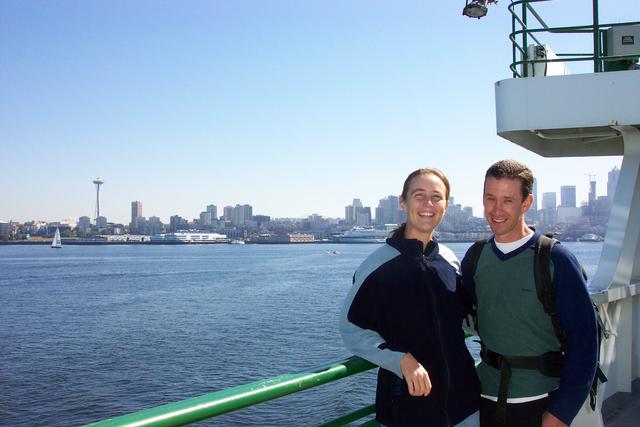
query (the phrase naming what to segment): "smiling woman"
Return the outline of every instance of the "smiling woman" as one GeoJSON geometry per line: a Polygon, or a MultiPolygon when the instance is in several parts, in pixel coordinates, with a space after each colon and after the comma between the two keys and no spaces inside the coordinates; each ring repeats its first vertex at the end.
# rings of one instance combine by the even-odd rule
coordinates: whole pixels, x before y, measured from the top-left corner
{"type": "Polygon", "coordinates": [[[440,223],[448,206],[448,187],[443,179],[435,174],[430,172],[425,172],[411,179],[407,195],[402,195],[400,199],[400,205],[407,215],[406,227],[404,234],[406,238],[410,238],[417,239],[423,242],[424,248],[431,239],[435,227],[440,223]]]}
{"type": "MultiPolygon", "coordinates": [[[[415,204],[419,203],[420,199],[424,200],[430,196],[424,192],[437,190],[437,194],[431,194],[434,198],[431,202],[432,204],[441,202],[443,197],[446,204],[443,209],[447,210],[450,191],[450,185],[448,180],[442,171],[434,168],[422,168],[412,172],[405,180],[400,198],[401,202],[401,206],[407,215],[407,222],[402,224],[399,228],[394,231],[393,237],[406,237],[406,231],[408,226],[410,229],[418,227],[419,221],[415,221],[409,218],[409,213],[408,204],[415,204]],[[412,198],[417,198],[413,203],[408,200],[412,198]]],[[[434,223],[430,232],[421,235],[416,229],[411,231],[412,234],[419,233],[412,237],[420,239],[426,244],[430,240],[433,230],[440,222],[444,214],[444,210],[434,223]]],[[[424,212],[425,217],[428,214],[424,212]]]]}
{"type": "Polygon", "coordinates": [[[376,420],[385,425],[450,425],[470,427],[478,425],[479,384],[472,359],[465,345],[461,327],[464,311],[459,286],[459,262],[452,250],[431,239],[447,208],[450,186],[446,176],[438,169],[417,169],[405,179],[400,203],[407,216],[407,221],[393,233],[386,243],[367,258],[356,271],[352,288],[346,299],[341,315],[340,328],[346,347],[355,354],[380,366],[376,396],[376,420]]]}

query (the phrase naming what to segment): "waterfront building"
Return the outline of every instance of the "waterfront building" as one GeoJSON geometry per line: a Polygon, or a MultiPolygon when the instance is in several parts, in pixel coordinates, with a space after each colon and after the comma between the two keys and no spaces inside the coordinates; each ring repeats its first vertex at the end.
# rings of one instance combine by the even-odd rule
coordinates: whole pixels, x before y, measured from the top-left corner
{"type": "Polygon", "coordinates": [[[212,222],[212,213],[209,211],[205,211],[200,213],[198,224],[200,229],[205,229],[211,226],[212,222]]]}
{"type": "Polygon", "coordinates": [[[320,215],[316,214],[308,215],[308,218],[302,222],[302,228],[309,231],[316,232],[323,231],[329,228],[329,222],[324,218],[320,215]]]}
{"type": "Polygon", "coordinates": [[[232,221],[233,217],[233,211],[235,209],[231,206],[228,205],[223,208],[223,220],[226,221],[232,221]]]}
{"type": "Polygon", "coordinates": [[[289,242],[292,243],[311,243],[315,241],[313,234],[293,233],[292,234],[288,234],[289,242]]]}
{"type": "Polygon", "coordinates": [[[582,213],[581,209],[577,207],[564,206],[560,206],[557,208],[556,219],[556,223],[561,224],[576,224],[580,223],[581,219],[582,213]]]}
{"type": "Polygon", "coordinates": [[[164,242],[187,243],[220,243],[227,242],[228,240],[227,236],[222,234],[197,232],[185,231],[187,232],[179,232],[153,235],[151,238],[151,242],[164,242]]]}
{"type": "Polygon", "coordinates": [[[2,221],[0,221],[0,238],[7,238],[10,234],[11,229],[11,225],[10,222],[2,221]]]}
{"type": "Polygon", "coordinates": [[[80,233],[89,233],[91,230],[91,221],[89,217],[87,216],[81,216],[78,221],[77,226],[77,231],[80,233]]]}
{"type": "Polygon", "coordinates": [[[576,185],[566,185],[560,187],[560,191],[561,195],[560,200],[561,200],[560,207],[576,208],[576,185]]]}
{"type": "Polygon", "coordinates": [[[96,226],[98,229],[99,230],[103,230],[107,228],[107,218],[103,216],[98,216],[96,219],[96,226]]]}
{"type": "Polygon", "coordinates": [[[251,242],[256,243],[312,243],[316,241],[313,234],[294,233],[278,234],[272,234],[265,233],[257,235],[251,238],[251,242]]]}
{"type": "Polygon", "coordinates": [[[174,215],[170,217],[169,230],[172,234],[180,230],[183,230],[188,229],[188,221],[184,218],[178,215],[174,215]]]}
{"type": "Polygon", "coordinates": [[[254,215],[253,218],[257,225],[257,227],[261,227],[271,222],[271,217],[266,215],[254,215]]]}
{"type": "Polygon", "coordinates": [[[151,235],[158,234],[162,233],[164,230],[164,225],[161,221],[159,217],[153,216],[147,220],[147,221],[145,229],[145,234],[151,235]]]}

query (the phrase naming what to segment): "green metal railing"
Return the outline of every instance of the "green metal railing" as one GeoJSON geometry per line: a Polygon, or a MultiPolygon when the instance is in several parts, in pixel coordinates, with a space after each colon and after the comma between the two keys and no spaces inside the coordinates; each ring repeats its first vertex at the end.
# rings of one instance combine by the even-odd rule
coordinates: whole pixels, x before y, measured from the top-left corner
{"type": "MultiPolygon", "coordinates": [[[[95,427],[152,427],[161,427],[182,426],[218,416],[230,412],[314,387],[370,370],[376,366],[358,357],[352,357],[314,369],[292,374],[285,374],[193,398],[90,424],[95,427]]],[[[363,418],[375,412],[375,406],[371,405],[321,425],[324,427],[334,427],[341,426],[363,418]]],[[[374,421],[370,421],[362,425],[369,426],[377,425],[374,421]]]]}
{"type": "Polygon", "coordinates": [[[589,25],[557,27],[549,27],[532,5],[548,0],[512,0],[508,8],[512,17],[512,31],[509,37],[512,43],[512,62],[510,66],[514,78],[529,76],[528,66],[538,63],[593,61],[594,72],[602,72],[605,68],[605,64],[637,59],[637,55],[607,55],[604,51],[604,40],[607,30],[616,26],[639,25],[640,22],[632,22],[608,24],[599,23],[598,0],[592,0],[593,12],[593,22],[589,25]],[[557,59],[528,59],[527,47],[531,41],[539,45],[544,45],[538,38],[543,33],[554,34],[586,34],[592,36],[592,51],[581,53],[556,53],[557,59]],[[531,27],[529,17],[534,17],[536,27],[531,27]]]}

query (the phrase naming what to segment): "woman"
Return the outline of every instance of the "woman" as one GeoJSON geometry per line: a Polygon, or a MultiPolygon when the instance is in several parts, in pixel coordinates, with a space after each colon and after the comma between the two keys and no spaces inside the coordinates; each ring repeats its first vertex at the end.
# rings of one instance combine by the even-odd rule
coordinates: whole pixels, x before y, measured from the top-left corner
{"type": "Polygon", "coordinates": [[[363,262],[354,275],[354,283],[342,310],[340,329],[346,347],[355,354],[379,365],[376,398],[376,418],[381,424],[389,426],[476,426],[480,389],[473,361],[466,347],[462,330],[463,308],[459,286],[459,262],[453,252],[433,239],[433,232],[442,219],[448,204],[450,188],[446,175],[436,169],[420,169],[411,173],[405,181],[399,203],[408,217],[386,242],[363,262]]]}

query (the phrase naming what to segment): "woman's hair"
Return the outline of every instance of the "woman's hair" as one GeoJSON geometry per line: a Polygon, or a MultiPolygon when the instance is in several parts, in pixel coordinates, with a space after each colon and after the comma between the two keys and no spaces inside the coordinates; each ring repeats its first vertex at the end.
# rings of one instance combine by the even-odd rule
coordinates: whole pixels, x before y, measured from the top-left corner
{"type": "Polygon", "coordinates": [[[503,179],[503,178],[520,180],[521,185],[521,193],[524,201],[532,192],[533,182],[534,179],[532,172],[527,166],[515,160],[501,160],[490,166],[485,175],[485,184],[488,177],[492,177],[498,179],[503,179]]]}
{"type": "MultiPolygon", "coordinates": [[[[408,175],[404,182],[401,197],[402,200],[407,200],[409,188],[413,179],[418,176],[431,174],[439,178],[444,183],[446,191],[445,200],[449,201],[450,189],[450,184],[445,174],[437,168],[421,168],[414,171],[408,175]]],[[[406,221],[393,231],[391,235],[392,238],[404,237],[406,226],[406,221]]]]}

